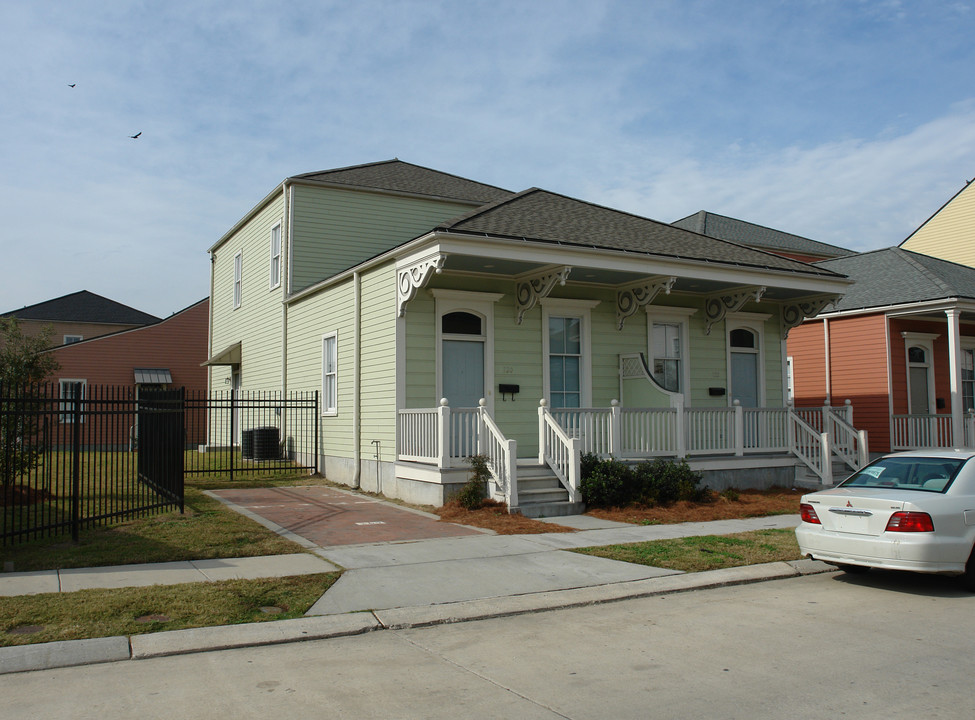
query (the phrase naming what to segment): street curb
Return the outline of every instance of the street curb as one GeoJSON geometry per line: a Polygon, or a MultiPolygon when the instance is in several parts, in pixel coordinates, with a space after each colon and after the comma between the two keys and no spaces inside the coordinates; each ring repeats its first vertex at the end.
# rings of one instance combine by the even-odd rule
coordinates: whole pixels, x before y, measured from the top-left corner
{"type": "Polygon", "coordinates": [[[178,630],[127,637],[122,636],[5,647],[0,648],[0,675],[20,672],[238,648],[350,636],[383,629],[406,629],[511,616],[661,595],[760,582],[836,571],[834,567],[817,561],[798,560],[674,575],[612,584],[443,604],[336,615],[314,616],[282,621],[178,630]]]}

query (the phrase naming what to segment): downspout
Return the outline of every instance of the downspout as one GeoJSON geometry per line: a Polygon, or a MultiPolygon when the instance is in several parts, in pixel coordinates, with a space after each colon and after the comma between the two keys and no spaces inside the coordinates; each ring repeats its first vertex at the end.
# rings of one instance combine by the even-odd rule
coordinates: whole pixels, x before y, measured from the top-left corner
{"type": "Polygon", "coordinates": [[[293,189],[288,187],[286,180],[282,185],[283,205],[282,232],[281,251],[283,256],[280,262],[282,303],[282,350],[281,383],[282,398],[286,398],[288,389],[288,307],[287,298],[290,287],[290,264],[291,220],[290,209],[292,204],[290,195],[293,189]]]}
{"type": "MultiPolygon", "coordinates": [[[[361,325],[361,277],[358,270],[353,275],[354,307],[353,370],[353,418],[354,466],[353,489],[359,489],[361,485],[361,434],[360,411],[360,347],[361,325]]],[[[377,474],[378,472],[378,459],[377,461],[377,474]]]]}

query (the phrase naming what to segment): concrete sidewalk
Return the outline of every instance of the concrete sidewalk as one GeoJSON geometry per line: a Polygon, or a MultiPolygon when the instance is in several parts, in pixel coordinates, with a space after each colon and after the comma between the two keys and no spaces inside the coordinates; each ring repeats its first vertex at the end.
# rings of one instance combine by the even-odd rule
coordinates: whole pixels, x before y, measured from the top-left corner
{"type": "Polygon", "coordinates": [[[71,592],[86,589],[136,587],[240,579],[253,579],[332,572],[340,569],[324,559],[305,553],[225,559],[215,559],[88,568],[83,568],[0,574],[0,597],[60,592],[71,592]]]}
{"type": "Polygon", "coordinates": [[[124,637],[60,642],[0,648],[0,673],[13,672],[349,635],[381,629],[411,627],[527,613],[667,593],[784,578],[831,570],[830,566],[805,560],[688,574],[561,551],[573,548],[702,535],[725,534],[768,528],[794,528],[800,517],[792,515],[676,525],[639,526],[603,521],[586,516],[551,519],[553,523],[577,527],[578,532],[531,535],[479,535],[315,549],[315,555],[303,554],[0,575],[0,595],[60,592],[96,587],[120,587],[244,578],[279,577],[347,569],[341,578],[308,612],[304,619],[164,632],[124,637]]]}

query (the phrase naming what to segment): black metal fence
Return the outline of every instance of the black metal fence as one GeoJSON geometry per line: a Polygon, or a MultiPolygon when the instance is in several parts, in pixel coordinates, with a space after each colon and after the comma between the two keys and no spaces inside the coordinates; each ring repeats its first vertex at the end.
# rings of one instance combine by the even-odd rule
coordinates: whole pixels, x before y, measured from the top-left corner
{"type": "Polygon", "coordinates": [[[187,438],[193,439],[189,446],[195,451],[186,453],[186,474],[224,474],[231,480],[238,474],[262,473],[292,473],[297,470],[315,471],[317,467],[319,429],[318,392],[245,392],[233,390],[208,394],[187,394],[185,404],[187,438]]]}
{"type": "Polygon", "coordinates": [[[21,388],[0,386],[0,543],[5,544],[70,533],[77,540],[82,529],[161,512],[183,510],[185,474],[205,474],[232,480],[236,474],[260,473],[270,476],[316,470],[318,454],[318,393],[243,393],[235,391],[211,394],[141,387],[117,387],[62,383],[21,388]]]}
{"type": "MultiPolygon", "coordinates": [[[[146,399],[136,397],[136,388],[63,383],[22,387],[0,386],[0,539],[5,544],[70,533],[77,541],[80,530],[108,522],[124,520],[155,513],[183,509],[182,432],[177,438],[180,447],[178,473],[171,467],[165,476],[159,463],[146,464],[146,456],[136,450],[139,429],[173,423],[180,410],[174,405],[153,404],[146,399]]],[[[146,438],[146,446],[160,447],[154,439],[146,438]]]]}

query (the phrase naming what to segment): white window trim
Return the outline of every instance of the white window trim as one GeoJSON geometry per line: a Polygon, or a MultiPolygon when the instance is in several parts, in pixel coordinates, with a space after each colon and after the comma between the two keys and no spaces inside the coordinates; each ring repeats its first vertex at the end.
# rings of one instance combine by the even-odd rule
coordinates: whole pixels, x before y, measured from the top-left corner
{"type": "Polygon", "coordinates": [[[443,396],[443,349],[442,316],[454,312],[468,312],[480,316],[483,321],[481,336],[447,335],[448,339],[456,339],[472,341],[484,341],[484,386],[487,409],[493,416],[495,395],[494,390],[495,373],[494,364],[494,304],[505,296],[500,293],[490,293],[450,290],[435,288],[429,291],[435,300],[436,354],[436,404],[443,396]]]}
{"type": "Polygon", "coordinates": [[[280,287],[282,274],[282,222],[278,221],[271,229],[269,239],[269,289],[273,290],[280,287]],[[274,241],[275,231],[277,231],[277,255],[274,251],[274,241]],[[274,274],[275,259],[277,259],[277,278],[274,274]]]}
{"type": "Polygon", "coordinates": [[[581,319],[580,336],[580,349],[582,354],[580,366],[580,406],[584,408],[592,406],[592,363],[591,340],[591,310],[600,304],[600,301],[552,298],[544,298],[539,301],[542,307],[543,380],[543,396],[551,407],[549,317],[576,317],[581,319]]]}
{"type": "Polygon", "coordinates": [[[238,251],[234,256],[233,265],[233,309],[235,310],[242,306],[242,251],[238,251]]]}
{"type": "Polygon", "coordinates": [[[323,334],[321,338],[322,366],[322,401],[321,416],[333,417],[338,415],[339,397],[339,368],[338,335],[338,331],[333,331],[328,333],[323,334]],[[328,396],[326,389],[326,362],[327,358],[325,350],[326,340],[334,340],[335,360],[335,371],[331,374],[334,378],[335,394],[335,403],[334,407],[328,407],[326,403],[328,396]]]}
{"type": "Polygon", "coordinates": [[[929,414],[937,414],[934,365],[934,341],[941,335],[930,333],[921,333],[905,331],[900,333],[905,342],[904,349],[908,414],[915,414],[912,405],[912,398],[910,373],[911,367],[926,367],[927,371],[928,397],[928,404],[929,414]],[[909,349],[914,346],[921,347],[926,351],[927,362],[924,366],[911,363],[909,357],[909,349]]]}
{"type": "MultiPolygon", "coordinates": [[[[79,378],[59,378],[59,398],[64,398],[63,389],[68,386],[81,383],[81,400],[85,400],[87,393],[87,380],[79,378]]],[[[75,399],[62,399],[59,404],[60,422],[67,424],[73,424],[73,406],[75,399]]],[[[81,421],[83,424],[85,419],[82,414],[81,421]]]]}
{"type": "Polygon", "coordinates": [[[647,326],[647,348],[648,368],[651,372],[654,364],[653,343],[653,326],[655,322],[680,325],[681,341],[681,354],[680,391],[673,394],[682,396],[685,401],[690,397],[690,362],[689,339],[689,318],[698,311],[693,308],[646,305],[645,309],[648,317],[647,326]]]}
{"type": "Polygon", "coordinates": [[[758,357],[757,363],[758,407],[766,407],[765,337],[765,331],[764,324],[772,315],[761,313],[738,312],[740,313],[728,313],[726,317],[726,374],[728,387],[727,400],[729,406],[734,406],[734,389],[732,385],[732,370],[731,366],[732,352],[741,353],[754,352],[758,357]],[[751,351],[746,348],[731,348],[730,337],[732,330],[743,329],[753,332],[757,339],[757,348],[751,351]]]}

